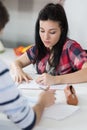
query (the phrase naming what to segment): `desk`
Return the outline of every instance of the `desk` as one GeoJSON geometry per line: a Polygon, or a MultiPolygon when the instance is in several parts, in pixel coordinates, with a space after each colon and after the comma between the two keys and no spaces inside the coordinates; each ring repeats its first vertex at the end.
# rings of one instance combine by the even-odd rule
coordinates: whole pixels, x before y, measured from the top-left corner
{"type": "Polygon", "coordinates": [[[68,118],[64,119],[65,120],[58,121],[47,119],[43,120],[40,122],[40,126],[43,126],[45,129],[45,127],[47,128],[51,128],[53,130],[59,130],[57,129],[62,130],[82,130],[82,129],[86,130],[87,128],[87,122],[86,124],[87,118],[87,97],[86,99],[87,95],[87,82],[86,84],[82,84],[78,85],[79,86],[74,85],[79,99],[79,103],[80,109],[79,111],[68,118]]]}
{"type": "MultiPolygon", "coordinates": [[[[80,83],[82,84],[77,84],[73,85],[76,91],[79,101],[80,110],[76,112],[76,113],[69,117],[63,120],[59,121],[54,120],[50,119],[45,119],[47,118],[41,119],[41,120],[38,126],[39,127],[34,128],[34,130],[74,130],[72,129],[77,130],[83,130],[81,129],[87,130],[87,83],[80,83]]],[[[19,130],[15,125],[11,123],[12,122],[8,120],[5,115],[1,114],[0,115],[0,130],[7,130],[11,129],[12,130],[19,130]]],[[[10,63],[13,59],[14,58],[15,60],[16,56],[14,54],[13,50],[6,49],[8,50],[4,53],[0,54],[0,58],[1,58],[6,62],[8,63],[6,64],[10,64],[10,63]],[[11,56],[13,57],[11,58],[10,56],[8,61],[8,59],[6,59],[6,58],[8,54],[11,56]],[[12,53],[13,54],[10,54],[8,53],[12,53]],[[2,56],[3,54],[3,58],[2,56]]],[[[60,97],[58,94],[58,97],[57,97],[60,102],[65,102],[65,99],[63,91],[58,91],[59,94],[60,92],[60,97]]],[[[36,96],[36,91],[32,90],[28,91],[28,95],[31,94],[29,95],[33,95],[35,94],[36,96]]],[[[33,70],[34,70],[31,65],[30,71],[33,70]]],[[[37,95],[40,91],[41,90],[37,90],[37,95]]],[[[26,94],[27,96],[27,93],[26,94]]]]}
{"type": "MultiPolygon", "coordinates": [[[[82,130],[84,126],[84,130],[87,130],[87,97],[86,99],[87,95],[87,83],[83,83],[85,84],[75,85],[74,84],[79,100],[79,102],[80,110],[70,116],[63,120],[59,121],[54,120],[50,119],[46,119],[46,118],[41,119],[41,120],[38,127],[34,128],[34,130],[59,130],[57,129],[62,130],[82,130]]],[[[0,129],[7,130],[11,129],[12,130],[20,130],[6,118],[5,115],[1,114],[0,117],[0,129]]],[[[33,90],[29,90],[28,92],[28,96],[29,94],[32,95],[36,95],[36,92],[38,95],[39,91],[38,89],[37,92],[33,90]]],[[[64,91],[60,91],[60,96],[64,97],[63,92],[64,91]]],[[[64,101],[63,98],[62,99],[59,97],[58,96],[59,100],[59,101],[61,100],[61,102],[64,101]]],[[[27,96],[27,93],[26,94],[27,96]]]]}

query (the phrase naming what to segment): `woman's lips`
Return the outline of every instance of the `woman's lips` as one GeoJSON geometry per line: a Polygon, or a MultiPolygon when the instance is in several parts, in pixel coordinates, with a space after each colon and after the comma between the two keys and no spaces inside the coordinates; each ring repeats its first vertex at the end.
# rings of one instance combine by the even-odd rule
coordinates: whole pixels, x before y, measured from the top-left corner
{"type": "Polygon", "coordinates": [[[48,45],[50,44],[50,41],[44,41],[45,44],[48,45]]]}

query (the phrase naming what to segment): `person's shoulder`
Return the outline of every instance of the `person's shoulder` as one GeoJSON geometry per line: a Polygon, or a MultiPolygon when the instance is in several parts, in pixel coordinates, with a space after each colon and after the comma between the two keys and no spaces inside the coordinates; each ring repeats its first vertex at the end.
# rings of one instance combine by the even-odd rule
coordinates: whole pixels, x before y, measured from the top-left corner
{"type": "Polygon", "coordinates": [[[0,58],[0,70],[3,70],[3,68],[7,68],[7,66],[0,58]]]}
{"type": "Polygon", "coordinates": [[[80,42],[79,44],[76,40],[70,39],[68,38],[65,43],[65,48],[70,48],[72,46],[77,47],[75,46],[80,46],[80,42]]]}
{"type": "Polygon", "coordinates": [[[65,43],[66,44],[70,45],[75,44],[79,44],[76,40],[70,39],[68,38],[65,43]]]}
{"type": "Polygon", "coordinates": [[[36,45],[32,45],[29,49],[28,48],[26,52],[29,52],[27,53],[32,52],[36,50],[36,45]]]}

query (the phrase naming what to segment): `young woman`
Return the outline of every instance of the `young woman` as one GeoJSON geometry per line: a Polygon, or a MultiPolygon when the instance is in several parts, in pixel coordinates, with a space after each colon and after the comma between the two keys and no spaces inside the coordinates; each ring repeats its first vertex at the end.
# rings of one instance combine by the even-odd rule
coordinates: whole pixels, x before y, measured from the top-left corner
{"type": "Polygon", "coordinates": [[[11,65],[11,70],[15,75],[14,77],[15,81],[19,82],[19,83],[23,81],[24,80],[27,82],[32,79],[32,77],[24,72],[22,68],[28,65],[32,64],[36,64],[37,73],[41,75],[36,79],[36,81],[37,83],[45,85],[60,84],[68,83],[69,84],[74,83],[87,82],[87,55],[85,51],[82,48],[79,43],[78,43],[74,40],[68,38],[68,24],[66,15],[63,7],[59,4],[48,3],[41,11],[40,11],[36,22],[35,35],[35,44],[31,49],[27,50],[24,54],[14,61],[11,65]]]}

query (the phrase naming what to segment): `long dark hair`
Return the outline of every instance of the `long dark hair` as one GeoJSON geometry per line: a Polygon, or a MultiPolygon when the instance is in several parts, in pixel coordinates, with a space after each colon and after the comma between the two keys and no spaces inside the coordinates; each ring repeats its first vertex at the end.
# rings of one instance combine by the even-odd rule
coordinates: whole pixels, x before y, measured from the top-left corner
{"type": "Polygon", "coordinates": [[[48,4],[40,11],[36,22],[35,31],[35,38],[36,46],[38,51],[37,60],[41,60],[47,53],[47,49],[44,45],[40,37],[39,32],[39,26],[40,28],[39,24],[40,20],[46,21],[44,20],[50,20],[55,21],[59,23],[61,28],[61,35],[59,40],[58,43],[53,46],[52,50],[53,54],[53,58],[52,65],[53,66],[56,68],[56,67],[59,63],[62,50],[64,44],[66,40],[68,31],[68,24],[65,12],[63,7],[59,4],[56,4],[50,3],[48,4]]]}
{"type": "Polygon", "coordinates": [[[6,8],[0,0],[0,31],[4,28],[6,24],[9,20],[9,16],[8,12],[6,8]]]}

